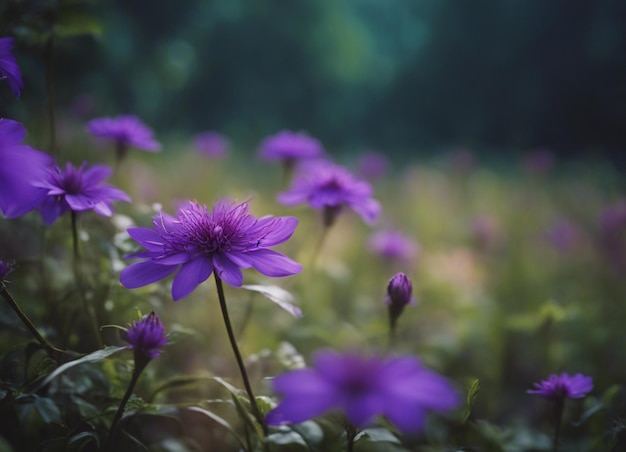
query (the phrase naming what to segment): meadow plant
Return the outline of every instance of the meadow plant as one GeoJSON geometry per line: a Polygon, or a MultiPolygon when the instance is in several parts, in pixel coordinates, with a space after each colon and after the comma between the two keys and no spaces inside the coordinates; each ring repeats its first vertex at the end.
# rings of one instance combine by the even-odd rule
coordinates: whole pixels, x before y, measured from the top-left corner
{"type": "Polygon", "coordinates": [[[111,141],[115,144],[116,160],[118,166],[125,158],[129,148],[134,148],[150,152],[157,152],[161,150],[161,145],[153,136],[153,131],[135,115],[122,115],[115,117],[104,117],[92,119],[87,125],[86,129],[92,136],[111,141]]]}
{"type": "MultiPolygon", "coordinates": [[[[0,282],[2,305],[0,336],[0,450],[17,451],[311,451],[558,450],[624,450],[623,382],[626,378],[623,325],[626,210],[623,202],[588,173],[569,181],[536,177],[537,173],[559,173],[544,153],[504,177],[484,169],[473,152],[461,150],[444,170],[408,163],[402,178],[382,155],[365,154],[360,160],[360,176],[385,182],[375,199],[373,186],[325,157],[321,143],[308,135],[284,130],[263,140],[259,156],[298,171],[276,199],[287,207],[305,203],[320,213],[323,230],[312,260],[320,253],[326,232],[333,226],[338,236],[323,275],[291,259],[309,247],[307,216],[253,216],[249,201],[237,202],[223,195],[255,192],[255,200],[268,212],[285,207],[271,204],[274,194],[241,166],[242,160],[228,158],[218,194],[196,181],[186,159],[161,153],[152,160],[167,164],[165,171],[153,162],[137,165],[133,183],[144,185],[141,174],[152,174],[154,205],[142,205],[120,176],[116,187],[103,183],[113,170],[97,162],[56,166],[53,157],[26,144],[26,127],[17,121],[0,117],[0,258],[0,282]],[[583,362],[587,374],[554,374],[526,392],[545,398],[551,406],[552,442],[528,411],[529,399],[523,390],[537,371],[566,367],[583,362]],[[599,246],[586,248],[581,260],[570,226],[558,223],[547,237],[557,249],[568,249],[568,259],[545,259],[545,224],[558,216],[575,219],[581,235],[599,246]],[[360,222],[336,222],[349,209],[371,226],[381,214],[381,205],[394,228],[365,233],[360,222]],[[215,328],[215,317],[223,322],[244,390],[231,382],[230,360],[224,358],[221,328],[215,328]],[[221,317],[216,304],[196,304],[200,286],[213,275],[221,317]],[[261,294],[295,315],[286,321],[265,305],[243,312],[261,294]],[[122,336],[107,334],[118,319],[128,319],[133,311],[151,312],[122,328],[122,336]],[[211,206],[194,200],[180,203],[175,215],[165,214],[162,207],[179,199],[218,199],[211,206]],[[413,284],[407,273],[419,281],[420,311],[404,309],[414,302],[413,284]],[[69,212],[73,231],[49,226],[69,212]],[[85,310],[97,342],[87,341],[85,310]],[[566,399],[584,399],[570,407],[572,416],[564,416],[566,399]],[[302,273],[303,277],[279,280],[286,288],[265,281],[302,273]],[[227,305],[224,282],[228,287],[236,301],[227,305]],[[112,212],[116,201],[128,202],[117,215],[112,212]],[[580,207],[578,192],[594,203],[580,207]],[[410,267],[420,252],[420,272],[410,267]],[[395,333],[400,315],[407,327],[395,333]],[[239,322],[236,335],[229,307],[239,322]],[[85,229],[79,234],[77,222],[79,215],[85,229]],[[137,227],[151,218],[151,227],[137,227]]],[[[30,14],[13,14],[12,33],[43,45],[51,152],[57,152],[54,113],[53,50],[97,22],[82,9],[88,2],[48,2],[40,12],[28,2],[11,2],[11,7],[30,14]]],[[[131,147],[152,152],[162,149],[152,130],[134,115],[97,118],[79,128],[114,143],[118,165],[131,147]]],[[[14,95],[27,97],[13,52],[14,37],[0,38],[0,79],[7,82],[14,95]]],[[[217,159],[225,154],[231,142],[212,132],[195,137],[196,150],[217,159]]],[[[86,151],[60,134],[59,150],[80,161],[89,160],[86,151]]],[[[20,111],[39,144],[40,112],[20,111]]],[[[177,150],[189,150],[190,136],[177,150]]]]}

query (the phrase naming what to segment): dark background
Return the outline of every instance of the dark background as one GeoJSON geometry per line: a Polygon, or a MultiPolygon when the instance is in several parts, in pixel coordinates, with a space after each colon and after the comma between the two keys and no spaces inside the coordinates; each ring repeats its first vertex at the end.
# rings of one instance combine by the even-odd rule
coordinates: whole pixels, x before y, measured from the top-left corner
{"type": "MultiPolygon", "coordinates": [[[[94,3],[88,6],[101,23],[101,34],[57,40],[55,50],[55,80],[58,106],[70,106],[81,93],[91,100],[91,116],[136,112],[161,135],[182,136],[209,129],[221,131],[243,146],[254,146],[265,136],[284,128],[307,131],[338,152],[371,148],[399,155],[462,146],[494,153],[545,148],[561,155],[604,154],[619,162],[626,144],[626,2],[615,0],[483,0],[461,1],[423,0],[213,0],[183,0],[173,1],[119,0],[94,3]]],[[[25,73],[27,87],[18,106],[9,113],[20,117],[45,97],[41,51],[21,40],[15,53],[25,73]]],[[[6,89],[2,90],[3,104],[9,97],[6,89]]],[[[13,30],[5,19],[4,29],[13,30]]]]}

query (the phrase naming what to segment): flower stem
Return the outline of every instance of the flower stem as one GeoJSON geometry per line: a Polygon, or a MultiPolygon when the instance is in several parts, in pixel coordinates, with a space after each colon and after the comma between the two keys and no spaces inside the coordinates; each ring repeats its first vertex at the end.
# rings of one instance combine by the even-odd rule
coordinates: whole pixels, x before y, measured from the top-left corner
{"type": "Polygon", "coordinates": [[[48,118],[50,131],[49,132],[49,149],[52,155],[56,155],[56,130],[55,111],[54,106],[55,102],[54,83],[54,41],[51,35],[46,42],[45,53],[46,81],[46,86],[48,106],[48,118]]]}
{"type": "Polygon", "coordinates": [[[313,251],[311,258],[311,262],[310,264],[311,268],[314,268],[315,264],[327,237],[330,226],[324,225],[320,235],[313,251]]]}
{"type": "Polygon", "coordinates": [[[553,440],[553,452],[558,452],[558,447],[560,432],[560,427],[562,422],[562,418],[564,409],[564,405],[565,401],[563,397],[560,397],[555,400],[554,412],[555,430],[553,440]]]}
{"type": "Polygon", "coordinates": [[[238,347],[229,316],[226,303],[222,282],[218,275],[214,272],[215,279],[220,306],[230,343],[236,358],[239,369],[250,403],[253,413],[255,417],[261,426],[265,435],[268,433],[267,426],[263,417],[257,405],[256,401],[245,367],[241,354],[238,347]]]}
{"type": "Polygon", "coordinates": [[[125,407],[132,393],[141,373],[145,368],[149,361],[149,359],[144,361],[135,359],[135,367],[128,387],[117,410],[111,425],[103,450],[108,451],[112,440],[115,437],[117,428],[125,409],[125,407]]]}
{"type": "Polygon", "coordinates": [[[92,305],[87,300],[81,267],[81,258],[79,249],[78,232],[78,213],[72,209],[71,214],[72,237],[73,243],[73,268],[75,280],[83,303],[83,306],[89,317],[98,349],[103,348],[103,345],[98,325],[97,315],[92,305]]]}
{"type": "Polygon", "coordinates": [[[64,351],[55,347],[46,340],[39,332],[32,322],[21,309],[8,291],[4,282],[0,282],[0,293],[2,296],[12,308],[43,348],[45,348],[50,354],[57,353],[64,353],[64,351]]]}
{"type": "Polygon", "coordinates": [[[354,440],[358,432],[358,430],[351,422],[346,420],[345,430],[346,432],[346,451],[349,452],[353,452],[354,448],[354,440]]]}

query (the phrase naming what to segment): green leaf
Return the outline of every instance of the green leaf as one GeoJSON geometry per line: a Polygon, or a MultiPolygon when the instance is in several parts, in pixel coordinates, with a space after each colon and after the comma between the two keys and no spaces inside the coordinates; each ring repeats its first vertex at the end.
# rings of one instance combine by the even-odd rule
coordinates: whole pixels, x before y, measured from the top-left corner
{"type": "Polygon", "coordinates": [[[370,428],[361,431],[357,434],[355,438],[355,442],[365,440],[369,442],[382,442],[400,445],[401,444],[398,438],[392,433],[388,430],[383,428],[370,428]]]}
{"type": "Polygon", "coordinates": [[[199,383],[198,382],[210,380],[215,378],[211,374],[208,373],[199,375],[191,376],[180,376],[174,377],[166,381],[154,390],[153,393],[146,399],[150,402],[152,402],[158,393],[172,389],[178,388],[195,384],[199,383]]]}
{"type": "Polygon", "coordinates": [[[101,361],[120,351],[128,349],[127,345],[120,347],[106,347],[102,350],[98,350],[92,353],[75,360],[68,362],[58,367],[55,371],[51,373],[35,388],[33,392],[37,391],[44,387],[61,374],[69,369],[82,364],[90,362],[96,362],[101,361]]]}
{"type": "Polygon", "coordinates": [[[237,439],[242,447],[245,448],[245,444],[239,436],[234,428],[226,420],[214,413],[208,410],[195,406],[183,408],[186,410],[202,414],[202,415],[206,416],[216,423],[223,427],[232,433],[237,439]]]}
{"type": "Polygon", "coordinates": [[[466,398],[466,402],[463,413],[461,421],[462,423],[466,423],[470,416],[477,397],[480,390],[480,384],[478,379],[474,379],[470,384],[468,388],[468,392],[466,398]]]}
{"type": "Polygon", "coordinates": [[[61,423],[61,412],[59,408],[51,398],[36,397],[34,401],[34,405],[42,420],[46,423],[53,423],[51,422],[61,423]]]}
{"type": "Polygon", "coordinates": [[[292,430],[287,430],[283,432],[272,433],[265,438],[266,443],[279,446],[281,452],[296,451],[305,451],[309,450],[309,447],[300,434],[292,430]]]}
{"type": "Polygon", "coordinates": [[[67,444],[69,448],[69,446],[76,447],[78,451],[82,450],[91,443],[95,444],[96,448],[100,448],[100,443],[99,438],[94,432],[84,431],[70,437],[67,444]]]}
{"type": "Polygon", "coordinates": [[[295,317],[298,318],[302,317],[302,311],[294,303],[295,297],[289,292],[279,286],[269,285],[243,285],[241,288],[259,293],[261,294],[295,317]]]}

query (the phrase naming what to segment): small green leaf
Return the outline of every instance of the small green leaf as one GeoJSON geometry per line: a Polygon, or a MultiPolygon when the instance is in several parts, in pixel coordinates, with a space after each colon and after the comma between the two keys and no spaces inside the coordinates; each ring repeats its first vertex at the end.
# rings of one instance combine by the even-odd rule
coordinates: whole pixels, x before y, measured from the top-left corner
{"type": "Polygon", "coordinates": [[[36,397],[34,401],[34,405],[42,420],[46,423],[53,423],[51,422],[61,423],[61,412],[59,408],[51,398],[36,397]]]}
{"type": "Polygon", "coordinates": [[[98,350],[92,353],[75,360],[68,362],[58,367],[55,371],[51,373],[35,388],[34,392],[44,387],[61,374],[71,368],[84,363],[101,361],[120,351],[125,350],[129,347],[123,346],[121,347],[106,347],[102,350],[98,350]]]}
{"type": "Polygon", "coordinates": [[[382,428],[371,428],[360,431],[355,438],[355,442],[360,440],[364,440],[370,442],[382,442],[394,444],[401,444],[398,438],[394,435],[389,430],[382,428]]]}
{"type": "Polygon", "coordinates": [[[466,402],[463,413],[461,421],[463,423],[467,422],[470,416],[477,397],[480,390],[480,384],[478,379],[474,379],[470,384],[468,388],[468,392],[466,398],[466,402]]]}
{"type": "Polygon", "coordinates": [[[302,317],[302,311],[294,303],[295,297],[289,292],[279,286],[269,285],[243,285],[241,288],[259,293],[261,294],[295,317],[298,318],[302,317]]]}

